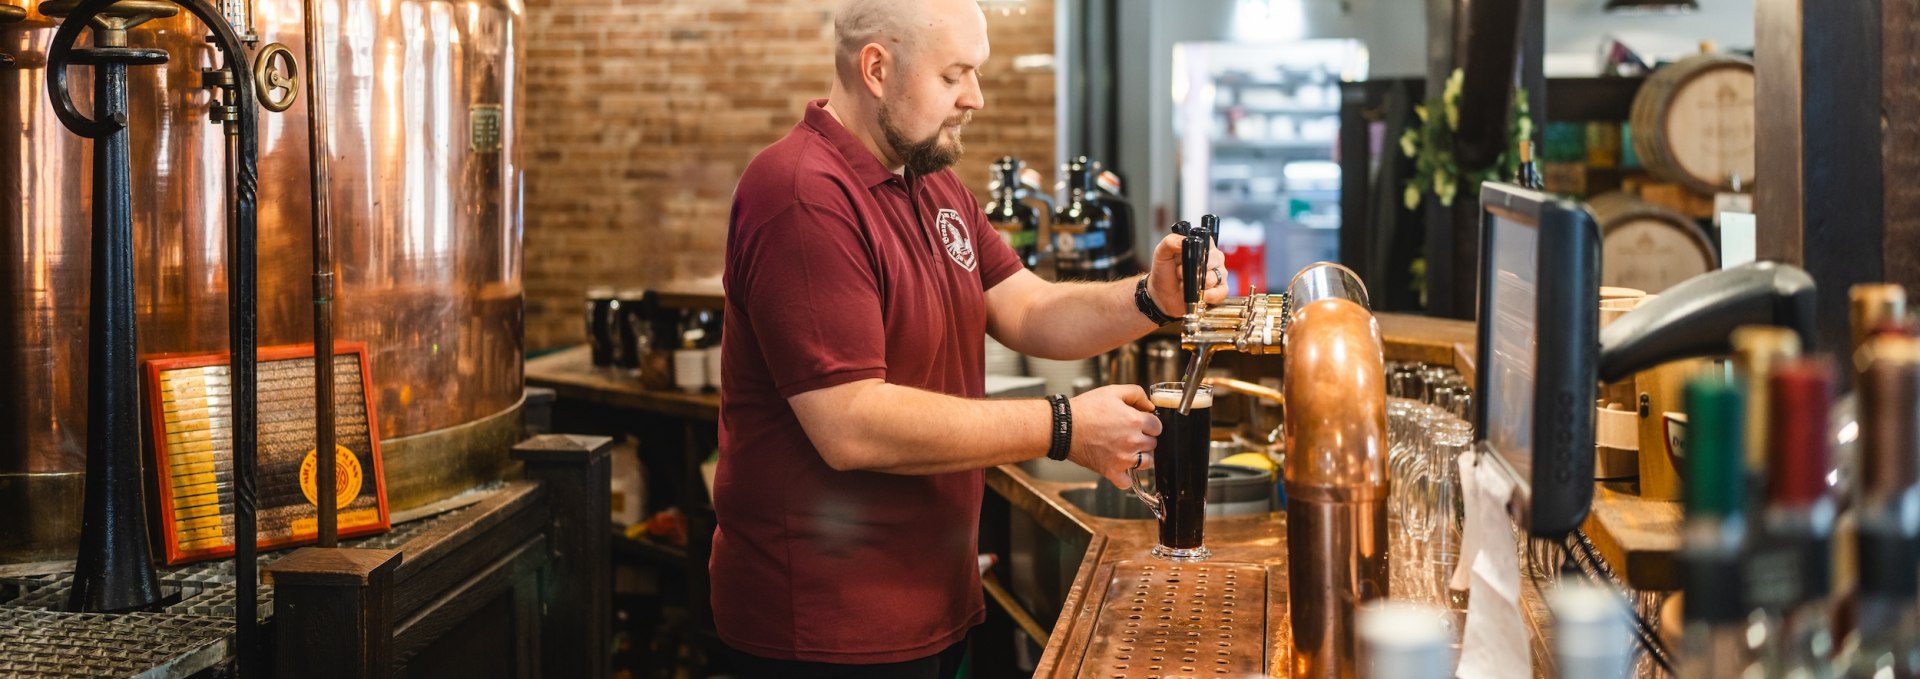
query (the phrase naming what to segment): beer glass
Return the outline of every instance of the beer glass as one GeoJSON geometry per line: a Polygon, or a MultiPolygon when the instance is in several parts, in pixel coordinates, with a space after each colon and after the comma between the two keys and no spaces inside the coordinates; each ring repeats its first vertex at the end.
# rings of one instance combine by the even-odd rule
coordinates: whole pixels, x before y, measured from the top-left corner
{"type": "Polygon", "coordinates": [[[1131,469],[1134,493],[1153,513],[1158,520],[1159,542],[1151,551],[1154,556],[1175,561],[1199,561],[1210,557],[1210,552],[1203,544],[1206,499],[1208,484],[1212,387],[1198,386],[1187,414],[1181,415],[1178,408],[1186,385],[1180,382],[1163,382],[1152,385],[1149,395],[1164,430],[1157,439],[1152,470],[1131,469]]]}

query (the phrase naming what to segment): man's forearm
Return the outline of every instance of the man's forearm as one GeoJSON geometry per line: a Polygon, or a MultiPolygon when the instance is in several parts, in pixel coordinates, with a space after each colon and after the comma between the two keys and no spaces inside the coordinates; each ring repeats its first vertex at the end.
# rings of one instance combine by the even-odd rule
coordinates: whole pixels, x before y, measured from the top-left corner
{"type": "Polygon", "coordinates": [[[1058,360],[1073,360],[1091,357],[1146,335],[1157,327],[1136,306],[1133,296],[1140,277],[1132,277],[1110,282],[1069,282],[1048,284],[1032,302],[1020,323],[1019,338],[1006,344],[1023,348],[1025,354],[1058,360]]]}
{"type": "Polygon", "coordinates": [[[933,474],[975,469],[1027,460],[1044,455],[1051,445],[1051,409],[1043,399],[984,400],[956,397],[870,380],[825,389],[798,397],[794,405],[804,426],[809,422],[832,423],[817,426],[831,431],[806,431],[828,465],[841,470],[860,470],[904,474],[933,474]],[[822,418],[806,411],[830,407],[841,411],[822,418]]]}

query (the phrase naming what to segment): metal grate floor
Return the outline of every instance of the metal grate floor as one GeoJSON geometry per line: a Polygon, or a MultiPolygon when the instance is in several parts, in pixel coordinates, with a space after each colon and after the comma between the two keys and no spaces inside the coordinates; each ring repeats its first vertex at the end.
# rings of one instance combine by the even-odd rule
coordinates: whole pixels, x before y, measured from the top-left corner
{"type": "Polygon", "coordinates": [[[1240,563],[1185,563],[1124,561],[1116,564],[1078,676],[1120,679],[1172,677],[1231,677],[1264,676],[1266,664],[1268,575],[1264,566],[1240,563]]]}
{"type": "Polygon", "coordinates": [[[0,608],[0,649],[13,649],[0,654],[0,676],[21,678],[95,676],[158,677],[182,676],[224,660],[233,626],[231,619],[165,614],[137,614],[115,615],[61,613],[21,608],[0,608]]]}
{"type": "MultiPolygon", "coordinates": [[[[163,591],[180,591],[180,600],[160,612],[111,615],[60,612],[72,583],[71,573],[0,579],[0,598],[14,595],[0,603],[0,677],[31,679],[46,677],[129,677],[155,679],[186,676],[226,660],[236,604],[233,562],[231,558],[155,569],[163,591]]],[[[385,534],[340,541],[346,547],[395,549],[441,522],[470,509],[462,508],[398,525],[385,534]]],[[[273,588],[263,583],[257,590],[260,620],[270,619],[273,608],[273,588]]],[[[257,562],[263,569],[292,550],[260,554],[257,562]]]]}

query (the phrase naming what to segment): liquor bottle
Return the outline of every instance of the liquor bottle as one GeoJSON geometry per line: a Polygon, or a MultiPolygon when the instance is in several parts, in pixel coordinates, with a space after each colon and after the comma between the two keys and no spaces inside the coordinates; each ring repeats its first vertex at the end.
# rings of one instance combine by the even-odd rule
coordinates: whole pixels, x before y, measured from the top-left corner
{"type": "Polygon", "coordinates": [[[1739,385],[1712,376],[1691,381],[1683,392],[1688,419],[1686,464],[1688,470],[1684,496],[1686,516],[1681,560],[1684,570],[1684,650],[1681,676],[1702,679],[1735,678],[1750,662],[1746,639],[1748,611],[1741,580],[1741,558],[1747,544],[1745,449],[1745,395],[1739,385]]]}
{"type": "Polygon", "coordinates": [[[1761,537],[1746,558],[1748,597],[1768,616],[1769,637],[1761,663],[1762,675],[1771,679],[1818,679],[1838,676],[1831,657],[1837,646],[1831,631],[1831,546],[1836,507],[1827,479],[1832,467],[1828,418],[1832,401],[1833,378],[1830,366],[1817,360],[1794,359],[1776,366],[1768,378],[1768,465],[1761,537]]]}
{"type": "Polygon", "coordinates": [[[1842,647],[1839,664],[1848,678],[1875,679],[1885,677],[1911,679],[1920,675],[1920,612],[1914,604],[1920,593],[1920,579],[1915,578],[1920,559],[1915,540],[1920,536],[1920,467],[1920,366],[1920,341],[1909,337],[1882,335],[1866,340],[1855,354],[1858,371],[1857,394],[1861,408],[1859,483],[1853,510],[1856,518],[1855,561],[1858,570],[1857,625],[1842,647]]]}

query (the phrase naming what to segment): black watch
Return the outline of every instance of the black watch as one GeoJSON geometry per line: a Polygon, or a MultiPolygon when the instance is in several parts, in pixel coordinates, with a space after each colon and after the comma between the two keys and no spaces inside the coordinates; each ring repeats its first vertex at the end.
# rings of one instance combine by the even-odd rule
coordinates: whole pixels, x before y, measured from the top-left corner
{"type": "Polygon", "coordinates": [[[1067,460],[1070,449],[1072,424],[1068,398],[1064,395],[1054,394],[1046,397],[1051,407],[1051,445],[1047,455],[1051,460],[1067,460]]]}

